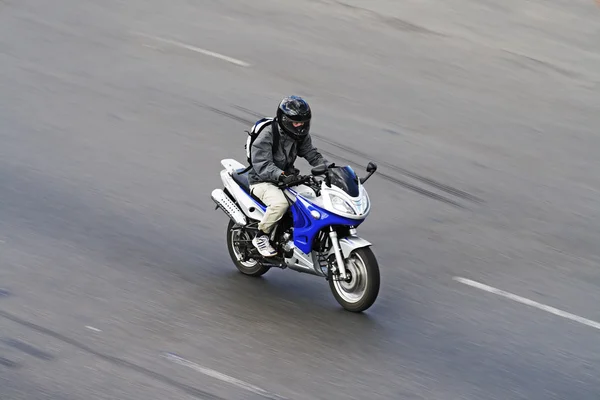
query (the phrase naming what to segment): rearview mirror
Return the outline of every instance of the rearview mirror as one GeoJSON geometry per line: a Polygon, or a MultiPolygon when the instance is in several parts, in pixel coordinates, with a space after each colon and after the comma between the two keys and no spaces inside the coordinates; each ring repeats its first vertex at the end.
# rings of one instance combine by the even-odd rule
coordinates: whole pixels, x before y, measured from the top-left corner
{"type": "Polygon", "coordinates": [[[312,169],[311,171],[312,175],[317,176],[325,174],[327,172],[328,168],[326,164],[322,164],[313,168],[312,169]]]}
{"type": "Polygon", "coordinates": [[[377,164],[373,162],[369,162],[367,166],[366,170],[368,173],[368,174],[365,178],[361,178],[360,182],[363,184],[374,174],[377,169],[377,164]]]}

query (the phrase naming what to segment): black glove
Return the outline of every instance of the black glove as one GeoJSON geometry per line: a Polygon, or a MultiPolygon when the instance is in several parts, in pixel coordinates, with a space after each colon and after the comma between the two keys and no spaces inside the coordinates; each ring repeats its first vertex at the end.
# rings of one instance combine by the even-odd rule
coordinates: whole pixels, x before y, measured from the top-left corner
{"type": "Polygon", "coordinates": [[[295,174],[289,175],[281,174],[279,177],[279,181],[285,185],[287,185],[291,183],[300,179],[300,176],[295,174]]]}

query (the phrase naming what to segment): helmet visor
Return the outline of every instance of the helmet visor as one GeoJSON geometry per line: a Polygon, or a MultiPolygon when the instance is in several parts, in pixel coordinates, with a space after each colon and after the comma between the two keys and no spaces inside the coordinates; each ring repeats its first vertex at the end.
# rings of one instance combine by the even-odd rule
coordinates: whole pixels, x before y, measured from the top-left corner
{"type": "Polygon", "coordinates": [[[293,120],[288,117],[284,115],[282,115],[281,122],[285,130],[286,130],[296,136],[301,137],[305,136],[309,133],[310,127],[310,118],[308,119],[299,121],[293,120]]]}

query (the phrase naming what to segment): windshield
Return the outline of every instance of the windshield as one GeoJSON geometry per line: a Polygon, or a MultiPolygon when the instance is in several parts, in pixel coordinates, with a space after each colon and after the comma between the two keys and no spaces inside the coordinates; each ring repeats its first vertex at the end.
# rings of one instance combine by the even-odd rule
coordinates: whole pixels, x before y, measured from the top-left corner
{"type": "Polygon", "coordinates": [[[344,167],[332,168],[329,171],[331,182],[331,184],[338,187],[344,191],[349,195],[353,197],[358,197],[359,193],[358,178],[352,168],[348,166],[344,167]]]}

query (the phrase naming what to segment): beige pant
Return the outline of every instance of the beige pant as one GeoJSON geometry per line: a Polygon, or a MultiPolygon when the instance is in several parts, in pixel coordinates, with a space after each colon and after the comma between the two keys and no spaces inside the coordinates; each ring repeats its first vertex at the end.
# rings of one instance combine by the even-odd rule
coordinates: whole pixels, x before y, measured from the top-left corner
{"type": "Polygon", "coordinates": [[[288,208],[289,204],[281,189],[271,183],[262,182],[251,186],[251,193],[261,200],[267,207],[265,214],[257,227],[264,233],[270,234],[274,226],[284,215],[288,208]]]}

